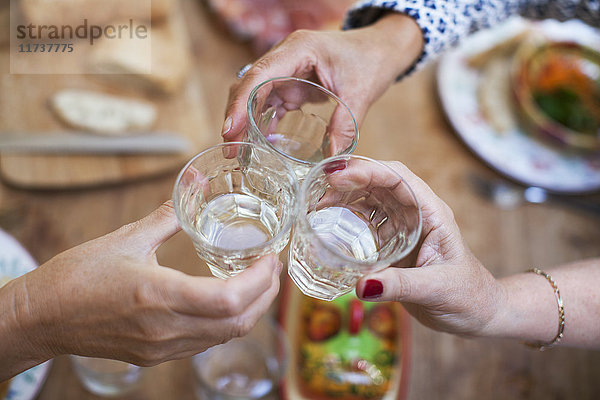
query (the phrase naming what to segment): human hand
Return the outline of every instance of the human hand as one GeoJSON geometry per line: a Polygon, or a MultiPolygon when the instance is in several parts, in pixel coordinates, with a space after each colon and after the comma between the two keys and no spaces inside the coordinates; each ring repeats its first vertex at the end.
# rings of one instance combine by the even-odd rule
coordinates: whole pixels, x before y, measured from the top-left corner
{"type": "MultiPolygon", "coordinates": [[[[420,204],[423,222],[421,241],[413,268],[405,268],[393,267],[362,277],[357,285],[356,292],[360,298],[370,301],[395,301],[402,302],[406,309],[423,324],[434,329],[464,335],[482,335],[496,314],[499,305],[503,300],[503,289],[498,282],[473,255],[465,243],[449,207],[420,179],[399,162],[384,162],[401,176],[413,190],[420,204]]],[[[336,172],[331,177],[345,186],[362,187],[380,186],[393,188],[398,184],[388,169],[347,168],[336,172]]]]}
{"type": "MultiPolygon", "coordinates": [[[[117,359],[145,366],[153,365],[171,359],[183,358],[203,351],[211,346],[225,342],[234,337],[245,335],[266,311],[278,293],[281,264],[276,257],[271,255],[263,258],[237,276],[226,281],[210,277],[194,277],[158,264],[155,252],[160,245],[180,229],[170,201],[146,217],[106,235],[61,253],[30,273],[8,284],[6,288],[14,294],[7,314],[15,319],[11,325],[23,330],[16,333],[15,352],[0,345],[0,356],[9,363],[19,364],[13,353],[27,358],[30,366],[60,354],[74,354],[117,359]]],[[[1,367],[0,380],[8,373],[1,367]]],[[[0,337],[7,331],[0,325],[0,337]]],[[[20,371],[12,369],[9,376],[20,371]]]]}
{"type": "MultiPolygon", "coordinates": [[[[386,89],[402,71],[409,67],[421,51],[423,43],[421,31],[410,17],[400,14],[390,14],[371,26],[359,29],[346,31],[312,31],[302,30],[294,32],[253,64],[252,68],[230,89],[230,94],[222,133],[225,141],[242,141],[247,122],[246,106],[250,92],[256,85],[270,78],[292,76],[316,81],[340,97],[350,108],[359,124],[363,119],[369,107],[386,89]]],[[[344,138],[336,138],[336,130],[332,129],[331,142],[340,141],[344,138]]],[[[342,148],[343,143],[336,146],[342,148]]]]}

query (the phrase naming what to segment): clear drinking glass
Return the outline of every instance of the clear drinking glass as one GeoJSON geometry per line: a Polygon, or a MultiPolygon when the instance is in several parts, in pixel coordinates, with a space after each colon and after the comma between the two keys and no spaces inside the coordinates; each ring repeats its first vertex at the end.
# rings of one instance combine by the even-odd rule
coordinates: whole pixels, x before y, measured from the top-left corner
{"type": "Polygon", "coordinates": [[[289,345],[286,336],[278,325],[273,321],[265,317],[252,330],[247,336],[234,339],[224,344],[215,346],[193,357],[193,365],[196,377],[196,393],[199,400],[219,400],[262,399],[272,397],[285,373],[289,345]]]}
{"type": "Polygon", "coordinates": [[[282,252],[288,242],[296,208],[295,199],[298,185],[294,173],[279,155],[253,143],[231,142],[217,145],[198,154],[181,170],[174,187],[173,197],[176,214],[184,231],[190,236],[199,256],[206,261],[213,275],[225,279],[238,273],[266,254],[282,252]]]}
{"type": "Polygon", "coordinates": [[[323,300],[332,300],[352,290],[362,275],[380,270],[392,264],[396,264],[408,255],[416,245],[421,231],[421,215],[418,203],[411,189],[398,173],[388,166],[377,161],[358,156],[344,155],[325,160],[311,169],[305,178],[298,196],[299,210],[290,247],[288,270],[289,275],[304,294],[323,300]]]}
{"type": "Polygon", "coordinates": [[[109,397],[118,396],[131,391],[139,385],[144,369],[140,367],[124,362],[115,360],[87,357],[71,355],[71,360],[76,374],[86,389],[96,395],[109,397]]]}
{"type": "Polygon", "coordinates": [[[247,105],[248,113],[248,124],[247,141],[260,144],[275,151],[284,157],[301,180],[312,166],[330,156],[353,153],[358,141],[358,127],[350,109],[335,94],[313,82],[293,77],[283,77],[268,80],[256,86],[250,94],[247,105]]]}

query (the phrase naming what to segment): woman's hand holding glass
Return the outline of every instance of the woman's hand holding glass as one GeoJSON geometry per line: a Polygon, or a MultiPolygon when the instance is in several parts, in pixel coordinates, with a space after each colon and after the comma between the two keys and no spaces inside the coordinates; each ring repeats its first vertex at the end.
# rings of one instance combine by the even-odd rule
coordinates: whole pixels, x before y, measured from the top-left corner
{"type": "MultiPolygon", "coordinates": [[[[252,67],[231,89],[222,132],[225,141],[242,141],[247,124],[247,101],[252,89],[265,80],[280,77],[296,77],[315,81],[334,93],[349,107],[360,126],[370,105],[380,97],[397,76],[409,67],[420,53],[423,45],[423,38],[419,28],[412,18],[401,14],[392,13],[371,26],[360,29],[345,31],[315,31],[301,30],[293,33],[255,62],[252,67]]],[[[332,130],[332,143],[343,141],[344,127],[332,130]],[[337,132],[343,137],[335,137],[337,132]]],[[[335,148],[341,149],[348,146],[341,144],[335,148]]],[[[292,99],[296,93],[290,92],[289,95],[292,99]]],[[[286,103],[283,97],[282,104],[286,103]]]]}
{"type": "Polygon", "coordinates": [[[189,276],[179,271],[159,265],[155,253],[159,246],[180,229],[174,214],[172,204],[168,202],[146,217],[106,235],[61,253],[30,273],[10,282],[0,290],[0,360],[0,381],[59,354],[72,354],[117,359],[145,366],[157,364],[166,360],[182,358],[201,352],[209,347],[246,334],[266,311],[278,293],[281,263],[274,255],[266,256],[238,275],[226,281],[217,278],[189,276]]]}
{"type": "MultiPolygon", "coordinates": [[[[363,299],[370,301],[399,301],[422,324],[436,330],[467,336],[513,338],[535,343],[551,343],[556,336],[559,325],[557,305],[553,288],[545,278],[531,273],[523,273],[496,279],[471,252],[462,236],[451,210],[425,183],[399,162],[386,162],[389,166],[398,172],[409,184],[419,202],[423,221],[421,240],[416,252],[412,268],[391,267],[362,277],[357,285],[357,294],[363,299]]],[[[548,271],[558,283],[565,305],[568,332],[560,343],[569,345],[593,348],[600,346],[600,321],[596,317],[600,299],[595,294],[600,280],[600,258],[580,261],[548,271]]],[[[336,172],[337,178],[349,185],[381,184],[389,180],[381,169],[363,169],[357,170],[348,169],[336,172]]]]}
{"type": "MultiPolygon", "coordinates": [[[[357,294],[367,300],[403,302],[408,311],[425,325],[437,330],[467,334],[478,334],[494,316],[501,294],[501,287],[494,278],[471,253],[463,239],[450,208],[419,178],[399,162],[384,162],[403,177],[414,192],[420,206],[422,218],[422,230],[421,241],[414,256],[414,268],[401,268],[391,267],[362,278],[357,285],[357,294]]],[[[364,187],[384,185],[388,182],[394,182],[383,168],[362,168],[337,171],[334,178],[347,186],[364,187]]]]}

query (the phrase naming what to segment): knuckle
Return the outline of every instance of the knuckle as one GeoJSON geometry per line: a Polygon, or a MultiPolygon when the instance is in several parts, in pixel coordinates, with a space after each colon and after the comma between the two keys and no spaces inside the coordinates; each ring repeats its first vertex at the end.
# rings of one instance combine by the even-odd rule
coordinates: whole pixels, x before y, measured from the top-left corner
{"type": "Polygon", "coordinates": [[[290,34],[288,37],[288,40],[293,41],[300,41],[302,42],[309,39],[312,36],[313,32],[309,30],[305,29],[298,29],[290,34]]]}
{"type": "Polygon", "coordinates": [[[131,358],[131,362],[136,365],[143,367],[151,367],[159,364],[162,362],[162,358],[157,355],[156,348],[150,345],[142,345],[137,348],[131,358]]]}
{"type": "Polygon", "coordinates": [[[151,282],[145,281],[139,283],[135,286],[134,293],[134,300],[136,305],[141,308],[146,308],[150,306],[155,303],[157,296],[154,289],[154,286],[151,282]]]}
{"type": "Polygon", "coordinates": [[[409,280],[403,279],[398,273],[395,277],[394,288],[394,292],[392,295],[392,299],[398,302],[402,301],[411,297],[412,292],[412,288],[409,280]]]}
{"type": "Polygon", "coordinates": [[[163,312],[164,308],[159,294],[151,283],[144,282],[136,286],[134,293],[134,298],[136,313],[133,320],[137,331],[136,337],[143,343],[150,345],[152,348],[171,339],[169,328],[155,322],[155,316],[156,312],[163,312]]]}
{"type": "Polygon", "coordinates": [[[440,208],[441,214],[444,219],[449,222],[455,222],[455,216],[453,211],[449,205],[445,202],[442,200],[438,198],[440,203],[440,208]]]}
{"type": "Polygon", "coordinates": [[[152,367],[158,364],[158,362],[153,360],[149,360],[144,358],[141,356],[140,356],[135,359],[134,358],[133,364],[137,365],[141,367],[152,367]]]}
{"type": "Polygon", "coordinates": [[[174,205],[172,200],[169,200],[160,205],[156,212],[161,216],[164,217],[171,217],[175,212],[174,205]]]}
{"type": "Polygon", "coordinates": [[[391,168],[396,169],[400,169],[404,166],[403,165],[401,162],[395,160],[393,161],[387,161],[386,164],[388,164],[391,168]]]}
{"type": "Polygon", "coordinates": [[[218,304],[222,314],[229,317],[238,315],[242,312],[244,308],[242,302],[242,300],[238,294],[231,292],[225,292],[219,297],[218,304]]]}
{"type": "Polygon", "coordinates": [[[138,220],[133,222],[129,223],[122,226],[112,233],[121,239],[122,240],[127,238],[133,234],[138,228],[140,224],[138,220]]]}
{"type": "Polygon", "coordinates": [[[140,340],[155,351],[158,345],[165,341],[165,335],[162,329],[153,324],[144,321],[139,324],[139,332],[140,340]]]}
{"type": "Polygon", "coordinates": [[[235,97],[235,95],[239,89],[240,85],[240,81],[237,81],[232,84],[231,85],[229,89],[229,95],[230,99],[235,97]]]}
{"type": "Polygon", "coordinates": [[[244,88],[243,87],[242,83],[246,80],[248,76],[251,72],[251,70],[250,70],[240,79],[239,79],[235,82],[229,87],[228,98],[230,102],[238,97],[240,90],[244,88]]]}
{"type": "Polygon", "coordinates": [[[246,108],[248,100],[249,93],[240,93],[230,104],[228,111],[233,110],[243,110],[243,112],[246,112],[246,108]]]}
{"type": "Polygon", "coordinates": [[[261,73],[269,69],[271,65],[270,55],[268,54],[254,62],[252,67],[244,76],[245,79],[255,80],[253,79],[258,78],[261,73]]]}
{"type": "Polygon", "coordinates": [[[237,317],[233,326],[233,330],[232,337],[239,337],[246,336],[250,332],[254,325],[254,321],[250,318],[246,316],[237,317]]]}

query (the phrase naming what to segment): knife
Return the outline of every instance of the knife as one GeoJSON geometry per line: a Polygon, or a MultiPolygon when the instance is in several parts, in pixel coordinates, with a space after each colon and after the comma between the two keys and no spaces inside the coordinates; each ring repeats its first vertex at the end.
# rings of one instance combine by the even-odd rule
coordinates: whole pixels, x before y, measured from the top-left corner
{"type": "Polygon", "coordinates": [[[522,187],[508,183],[502,180],[496,180],[488,179],[478,175],[469,175],[469,181],[477,192],[490,200],[501,209],[509,210],[526,203],[531,204],[539,204],[547,202],[552,202],[590,213],[600,216],[600,202],[582,198],[551,193],[542,188],[534,186],[526,187],[522,187]]]}
{"type": "Polygon", "coordinates": [[[158,154],[183,153],[193,148],[192,143],[187,139],[170,132],[156,132],[127,136],[104,136],[81,132],[75,133],[26,133],[20,134],[0,133],[0,154],[12,153],[43,154],[86,154],[103,155],[126,154],[158,154]]]}

